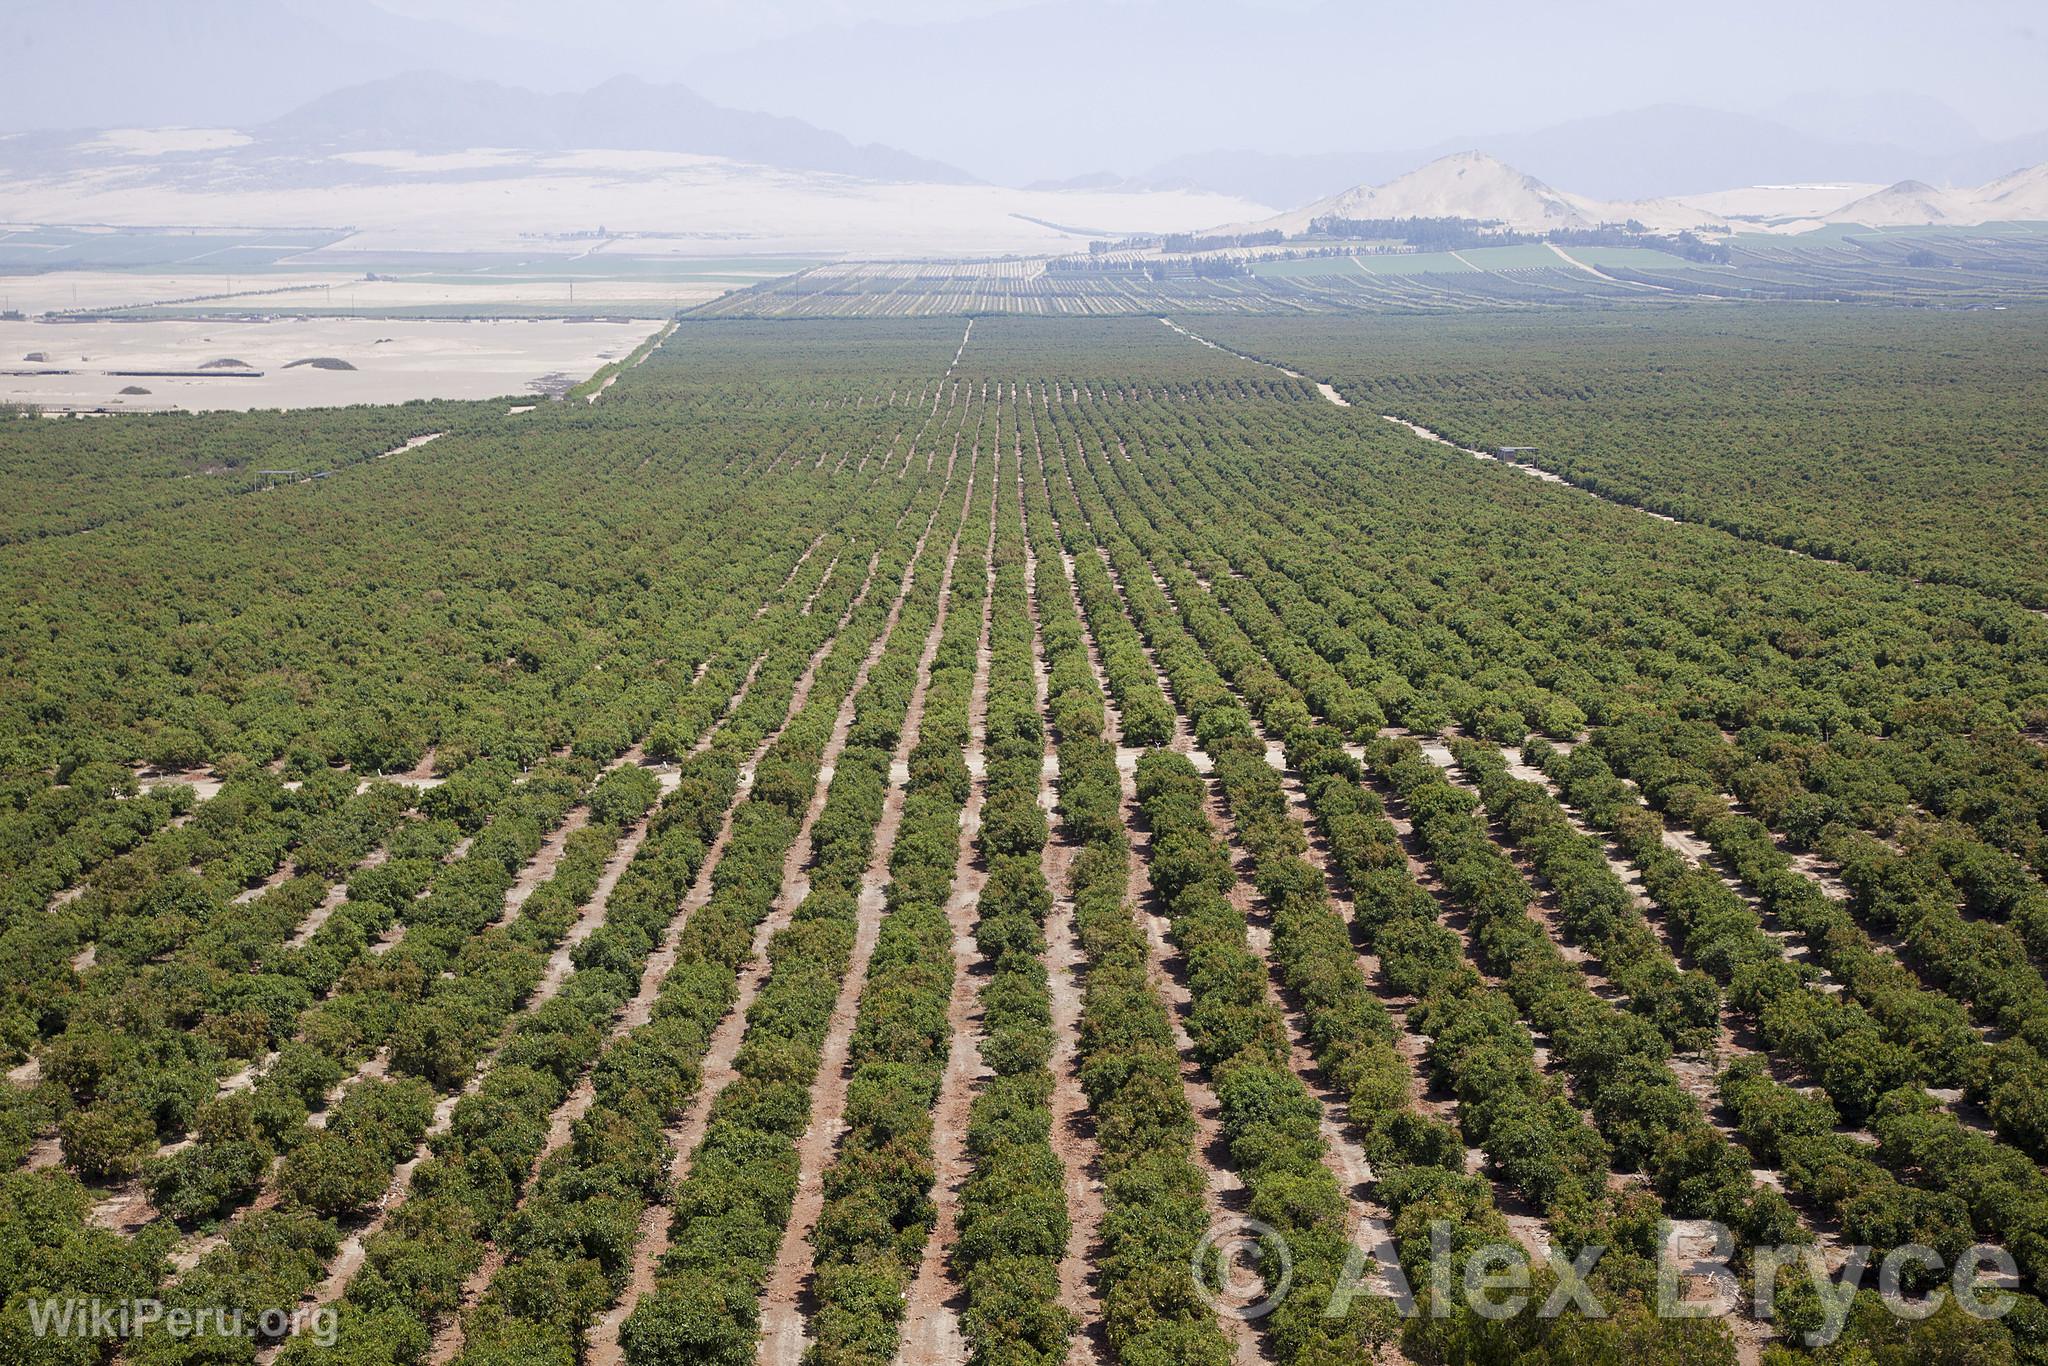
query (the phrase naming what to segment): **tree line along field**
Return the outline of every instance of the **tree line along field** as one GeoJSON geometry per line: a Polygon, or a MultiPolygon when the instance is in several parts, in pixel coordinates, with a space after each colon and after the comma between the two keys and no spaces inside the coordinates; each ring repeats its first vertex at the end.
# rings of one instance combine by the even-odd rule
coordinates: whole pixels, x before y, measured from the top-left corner
{"type": "Polygon", "coordinates": [[[688,1362],[2029,1361],[2048,1355],[2048,839],[2048,624],[2029,606],[2027,316],[1676,313],[1534,325],[1347,319],[686,320],[577,398],[515,415],[496,403],[118,422],[6,422],[0,554],[13,597],[4,680],[0,1334],[8,1361],[682,1363],[688,1362]],[[1774,1246],[1837,1273],[1855,1248],[1932,1247],[1945,1269],[1907,1276],[1918,1295],[1983,1242],[2013,1256],[2020,1293],[2004,1317],[1893,1317],[1873,1289],[1835,1300],[1801,1270],[1780,1273],[1773,1315],[1658,1316],[1666,1221],[1726,1225],[1745,1292],[1774,1246]],[[336,1336],[180,1337],[158,1322],[123,1344],[38,1335],[37,1305],[92,1297],[333,1312],[336,1336]],[[1486,1317],[1451,1288],[1489,1243],[1528,1251],[1539,1304],[1587,1246],[1603,1315],[1486,1317]],[[1264,1232],[1240,1256],[1291,1287],[1270,1314],[1241,1318],[1197,1286],[1205,1234],[1249,1219],[1264,1232]],[[1469,445],[1545,444],[1557,483],[1388,423],[1390,412],[1469,445]],[[330,478],[260,489],[193,471],[265,468],[281,449],[330,478]],[[1815,391],[1864,439],[1808,438],[1815,391]],[[1862,476],[1887,457],[1923,505],[1862,476]]]}

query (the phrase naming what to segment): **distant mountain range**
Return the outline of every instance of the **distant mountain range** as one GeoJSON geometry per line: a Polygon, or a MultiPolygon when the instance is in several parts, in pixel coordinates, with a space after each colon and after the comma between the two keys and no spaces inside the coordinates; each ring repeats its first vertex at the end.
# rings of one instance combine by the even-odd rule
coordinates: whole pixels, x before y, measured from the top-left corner
{"type": "Polygon", "coordinates": [[[684,87],[616,77],[586,91],[552,94],[496,83],[423,72],[383,78],[323,94],[275,118],[229,130],[187,130],[142,140],[113,136],[109,127],[31,132],[0,138],[0,169],[51,176],[95,161],[147,159],[166,174],[301,183],[344,165],[325,159],[350,153],[395,152],[426,156],[486,148],[545,154],[597,149],[707,155],[792,172],[824,172],[880,182],[959,185],[980,183],[958,168],[879,144],[860,145],[802,120],[723,107],[684,87]]]}
{"type": "Polygon", "coordinates": [[[1660,232],[1717,226],[1710,213],[1668,200],[1612,202],[1560,191],[1484,152],[1466,151],[1439,158],[1380,185],[1360,185],[1264,220],[1226,226],[1218,231],[1256,232],[1278,230],[1292,237],[1306,231],[1315,220],[1333,217],[1356,220],[1450,218],[1500,224],[1516,230],[1532,232],[1583,229],[1635,219],[1660,232]]]}
{"type": "MultiPolygon", "coordinates": [[[[1267,203],[1303,203],[1351,185],[1386,181],[1420,164],[1476,146],[1553,184],[1571,184],[1587,196],[1622,201],[1690,196],[1733,186],[1838,182],[1886,184],[1909,178],[1944,184],[1976,184],[2048,160],[2048,132],[1989,142],[1928,111],[1929,124],[1948,140],[1939,148],[1847,139],[1804,130],[1776,118],[1681,105],[1659,105],[1554,125],[1534,132],[1468,137],[1416,149],[1333,154],[1300,154],[1224,149],[1172,157],[1129,179],[1133,184],[1191,185],[1267,203]]],[[[1822,117],[1811,101],[1791,109],[1822,117]]]]}
{"type": "Polygon", "coordinates": [[[976,183],[973,177],[955,167],[876,144],[861,145],[798,119],[721,107],[680,85],[658,85],[618,76],[586,91],[551,95],[480,80],[459,80],[430,73],[412,73],[349,87],[318,98],[250,131],[262,141],[290,143],[323,149],[446,151],[498,146],[533,151],[569,151],[591,148],[699,153],[786,169],[833,172],[874,180],[950,184],[976,183]]]}
{"type": "MultiPolygon", "coordinates": [[[[1266,17],[1248,21],[1242,0],[1029,0],[992,20],[986,0],[946,7],[898,1],[896,22],[857,18],[866,5],[766,6],[750,25],[744,7],[657,6],[633,0],[591,0],[572,14],[533,0],[492,5],[393,0],[69,0],[8,7],[8,79],[0,84],[0,133],[133,127],[263,128],[332,93],[435,69],[452,90],[491,84],[543,92],[554,127],[577,126],[576,104],[596,114],[612,77],[630,73],[648,90],[687,88],[717,110],[772,109],[849,138],[1000,184],[1204,188],[1272,205],[1300,204],[1359,183],[1379,183],[1443,154],[1480,146],[1540,179],[1609,201],[1687,196],[1738,185],[1832,182],[1974,185],[2048,159],[2048,131],[1989,140],[1950,104],[1967,91],[2039,86],[2039,36],[2006,39],[1971,25],[1837,26],[1796,6],[1740,0],[1709,25],[1688,7],[1636,7],[1625,27],[1532,10],[1447,44],[1464,19],[1453,11],[1295,0],[1256,6],[1266,17]],[[1368,81],[1305,78],[1303,42],[1367,63],[1368,81]],[[1772,43],[1750,43],[1736,11],[1768,9],[1772,43]],[[1690,62],[1615,61],[1635,49],[1689,55],[1690,62]],[[1855,81],[1856,93],[1813,92],[1806,81],[1855,81]],[[992,52],[1017,79],[989,85],[992,52]],[[752,46],[731,47],[735,35],[758,31],[752,46]]],[[[804,161],[939,178],[936,169],[808,151],[804,161]]],[[[646,123],[630,135],[610,126],[600,146],[675,145],[646,123]]],[[[521,101],[484,101],[516,125],[533,122],[521,101]]],[[[2013,96],[1986,103],[2042,110],[2040,98],[2013,96]]]]}
{"type": "Polygon", "coordinates": [[[1826,215],[1827,222],[1871,226],[1951,225],[1970,226],[1994,222],[2048,222],[2048,163],[2014,172],[1975,188],[1940,189],[1918,181],[1903,181],[1858,199],[1826,215]]]}
{"type": "Polygon", "coordinates": [[[2019,171],[1972,189],[1942,190],[1918,181],[1903,181],[1879,190],[1841,185],[1763,187],[1756,194],[1713,194],[1705,207],[1677,198],[1606,200],[1557,189],[1487,153],[1467,151],[1441,157],[1379,185],[1359,185],[1273,217],[1219,227],[1223,233],[1277,230],[1293,237],[1317,220],[1332,217],[1357,220],[1452,218],[1494,223],[1526,233],[1584,229],[1634,220],[1658,232],[1726,230],[1730,226],[1801,228],[1830,223],[1872,226],[1955,225],[2048,220],[2048,163],[2019,171]]]}

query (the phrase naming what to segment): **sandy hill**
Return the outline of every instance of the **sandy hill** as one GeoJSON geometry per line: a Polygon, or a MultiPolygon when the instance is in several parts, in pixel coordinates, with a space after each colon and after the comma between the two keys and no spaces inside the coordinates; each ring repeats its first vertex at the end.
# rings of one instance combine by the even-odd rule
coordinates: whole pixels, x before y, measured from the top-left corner
{"type": "Polygon", "coordinates": [[[2048,220],[2048,163],[2014,172],[1974,188],[1944,189],[1913,180],[1903,181],[1862,197],[1824,216],[1826,222],[1872,226],[1964,225],[2048,220]]]}
{"type": "Polygon", "coordinates": [[[1303,232],[1317,219],[1333,216],[1354,219],[1458,218],[1499,224],[1516,230],[1536,232],[1587,228],[1635,219],[1664,232],[1710,225],[1711,218],[1703,211],[1669,200],[1610,203],[1560,191],[1484,153],[1469,150],[1443,157],[1381,185],[1356,187],[1269,219],[1228,227],[1220,231],[1263,231],[1277,228],[1292,236],[1303,232]]]}
{"type": "Polygon", "coordinates": [[[2048,221],[2048,162],[2003,176],[1980,187],[1977,193],[1979,204],[1998,221],[2048,221]]]}
{"type": "Polygon", "coordinates": [[[1972,192],[1939,189],[1920,181],[1905,180],[1853,201],[1826,215],[1825,222],[1852,223],[1875,227],[1980,222],[1976,214],[1977,205],[1972,192]]]}

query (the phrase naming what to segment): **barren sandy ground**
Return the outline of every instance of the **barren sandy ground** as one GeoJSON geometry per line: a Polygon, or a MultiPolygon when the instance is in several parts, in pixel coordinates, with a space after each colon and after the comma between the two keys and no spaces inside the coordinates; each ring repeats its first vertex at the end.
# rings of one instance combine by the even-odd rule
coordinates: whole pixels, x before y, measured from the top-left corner
{"type": "Polygon", "coordinates": [[[587,150],[562,153],[502,153],[458,165],[449,157],[418,167],[403,153],[355,152],[347,159],[361,170],[340,184],[278,185],[253,174],[230,182],[234,188],[196,189],[120,170],[15,180],[0,187],[10,221],[131,225],[349,224],[359,229],[346,245],[352,250],[550,250],[570,257],[590,244],[534,236],[587,231],[601,222],[615,231],[661,233],[633,240],[636,249],[685,255],[736,248],[752,251],[866,251],[892,254],[1019,252],[1076,247],[1085,236],[1047,225],[1057,223],[1115,236],[1144,231],[1192,231],[1265,212],[1265,206],[1209,192],[1027,191],[998,186],[878,183],[823,173],[781,171],[709,156],[634,150],[587,150]],[[379,170],[422,171],[395,183],[379,170]]]}
{"type": "Polygon", "coordinates": [[[1753,218],[1766,220],[1815,219],[1886,188],[1878,183],[1839,182],[1803,184],[1761,185],[1675,196],[1683,203],[1728,218],[1753,218]]]}
{"type": "MultiPolygon", "coordinates": [[[[743,286],[743,279],[769,279],[789,272],[787,263],[769,257],[757,262],[719,260],[706,279],[679,278],[671,267],[658,263],[641,278],[635,274],[636,258],[620,257],[610,275],[564,280],[559,266],[542,256],[519,273],[478,270],[489,258],[431,268],[419,265],[398,276],[367,279],[358,264],[325,264],[318,252],[310,252],[289,268],[246,272],[55,270],[29,274],[0,274],[0,311],[13,310],[29,315],[150,306],[231,311],[307,310],[362,315],[428,306],[517,313],[523,307],[604,313],[613,305],[662,301],[680,310],[743,286]]],[[[21,357],[0,353],[0,369],[21,357]]]]}
{"type": "MultiPolygon", "coordinates": [[[[231,275],[215,271],[164,271],[56,270],[27,274],[0,274],[0,307],[32,315],[56,310],[111,308],[195,298],[258,289],[277,291],[312,284],[327,284],[339,287],[361,280],[361,272],[311,269],[231,275]]],[[[19,361],[20,356],[0,353],[0,363],[19,361]]],[[[321,296],[309,294],[277,297],[317,299],[321,296]]],[[[235,300],[218,300],[216,305],[227,306],[235,300]]]]}
{"type": "Polygon", "coordinates": [[[528,392],[530,383],[555,372],[582,378],[607,361],[623,357],[658,328],[653,322],[576,322],[541,320],[444,321],[319,318],[252,323],[167,321],[63,324],[0,321],[0,370],[69,371],[65,374],[0,375],[0,400],[63,408],[237,410],[399,402],[417,398],[477,399],[528,392]],[[195,370],[222,359],[239,360],[262,372],[261,378],[113,375],[114,370],[195,370]],[[348,362],[354,370],[331,370],[290,363],[324,356],[348,362]],[[144,395],[122,395],[129,385],[149,390],[144,395]],[[23,361],[32,352],[48,356],[47,362],[23,361]]]}

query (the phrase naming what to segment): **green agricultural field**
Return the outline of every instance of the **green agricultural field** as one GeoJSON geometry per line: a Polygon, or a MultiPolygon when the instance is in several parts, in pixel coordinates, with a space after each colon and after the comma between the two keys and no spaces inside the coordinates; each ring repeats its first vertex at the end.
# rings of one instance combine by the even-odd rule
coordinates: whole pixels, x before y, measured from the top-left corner
{"type": "MultiPolygon", "coordinates": [[[[2031,1362],[2048,1359],[2048,582],[2041,571],[2046,314],[2015,284],[2009,311],[1689,298],[1602,283],[1538,246],[1377,274],[1306,269],[1165,281],[984,263],[878,263],[781,279],[689,314],[561,399],[60,420],[0,413],[0,571],[9,600],[0,701],[0,1341],[10,1362],[522,1363],[1234,1362],[2031,1362]],[[123,1345],[37,1336],[46,1303],[152,1300],[181,1315],[297,1306],[318,1332],[207,1339],[153,1320],[123,1345]],[[1704,1318],[1655,1312],[1669,1221],[1715,1221],[1738,1242],[1736,1303],[1704,1318]],[[2006,1250],[2016,1273],[2001,1315],[1888,1313],[1873,1268],[1901,1250],[1915,1296],[1944,1285],[1981,1244],[2006,1250]],[[1578,1308],[1497,1316],[1433,1289],[1593,1247],[1578,1308]],[[1218,1312],[1203,1246],[1239,1212],[1259,1221],[1272,1313],[1218,1312]],[[1764,1248],[1784,1251],[1771,1315],[1756,1303],[1764,1248]],[[1840,1295],[1827,1257],[1864,1247],[1840,1295]]],[[[1662,268],[1589,249],[1603,269],[1662,268]]]]}
{"type": "Polygon", "coordinates": [[[1284,278],[1319,277],[1351,273],[1358,269],[1357,259],[1348,255],[1291,260],[1281,259],[1256,260],[1253,264],[1253,273],[1261,277],[1284,278]]]}
{"type": "Polygon", "coordinates": [[[1464,253],[1442,252],[1382,253],[1356,259],[1355,265],[1365,273],[1373,275],[1409,275],[1427,273],[1462,273],[1476,271],[1481,268],[1460,257],[1464,253]]]}
{"type": "MultiPolygon", "coordinates": [[[[1572,258],[1598,268],[1623,267],[1646,271],[1697,270],[1718,270],[1725,269],[1708,263],[1691,261],[1670,253],[1642,247],[1586,246],[1575,245],[1564,248],[1572,258]]],[[[1552,265],[1563,264],[1545,249],[1550,256],[1552,265]]]]}
{"type": "Polygon", "coordinates": [[[334,243],[347,235],[337,230],[299,229],[196,230],[98,229],[47,227],[0,232],[0,271],[25,272],[60,269],[173,269],[181,271],[248,271],[276,265],[287,258],[334,243]]]}

